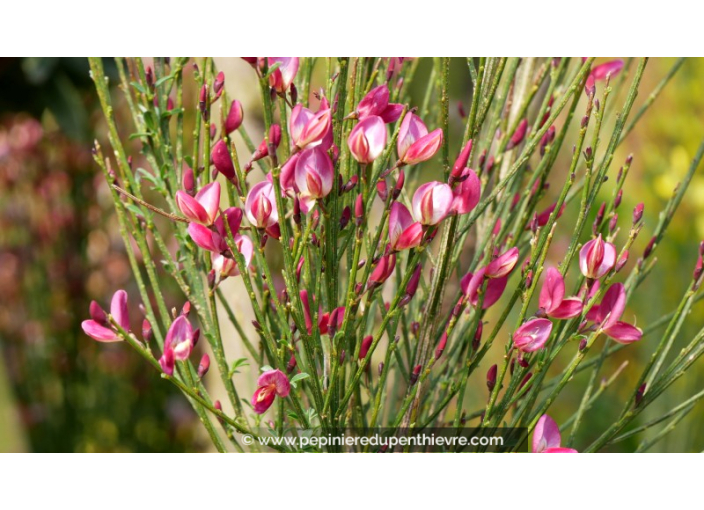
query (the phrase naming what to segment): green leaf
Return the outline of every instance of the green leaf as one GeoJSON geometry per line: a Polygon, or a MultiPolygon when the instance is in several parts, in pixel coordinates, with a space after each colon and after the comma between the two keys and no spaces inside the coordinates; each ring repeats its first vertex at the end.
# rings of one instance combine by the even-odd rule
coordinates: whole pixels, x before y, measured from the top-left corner
{"type": "Polygon", "coordinates": [[[134,204],[130,203],[123,203],[124,207],[131,212],[136,216],[144,216],[143,212],[139,207],[134,204]]]}
{"type": "Polygon", "coordinates": [[[305,373],[300,373],[296,375],[290,380],[290,384],[295,388],[297,387],[296,383],[301,380],[303,380],[310,377],[309,374],[305,373]]]}
{"type": "Polygon", "coordinates": [[[267,74],[266,72],[265,78],[268,78],[279,66],[280,68],[281,62],[277,62],[267,69],[267,74]]]}
{"type": "Polygon", "coordinates": [[[173,79],[173,75],[167,75],[169,76],[165,76],[159,79],[155,82],[155,86],[157,87],[166,82],[169,80],[173,79]]]}
{"type": "Polygon", "coordinates": [[[248,358],[239,358],[233,362],[231,368],[230,367],[229,377],[231,378],[234,374],[239,373],[240,373],[238,369],[249,365],[249,361],[248,358]]]}
{"type": "Polygon", "coordinates": [[[267,365],[265,365],[260,368],[260,371],[265,372],[274,370],[271,366],[267,365]]]}
{"type": "Polygon", "coordinates": [[[133,81],[129,84],[141,93],[146,95],[146,90],[138,83],[139,82],[133,81]]]}

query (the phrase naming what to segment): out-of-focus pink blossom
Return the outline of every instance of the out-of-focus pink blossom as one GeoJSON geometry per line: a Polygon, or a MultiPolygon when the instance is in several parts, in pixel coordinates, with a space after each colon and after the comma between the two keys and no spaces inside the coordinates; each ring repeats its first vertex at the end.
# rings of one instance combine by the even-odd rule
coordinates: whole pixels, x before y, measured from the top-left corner
{"type": "Polygon", "coordinates": [[[606,62],[597,66],[592,69],[587,79],[585,86],[587,93],[594,89],[596,82],[605,80],[609,76],[612,78],[618,74],[622,69],[624,64],[623,60],[618,59],[606,62]]]}
{"type": "Polygon", "coordinates": [[[262,414],[268,410],[277,395],[282,398],[288,397],[290,390],[290,383],[286,375],[278,369],[265,372],[258,378],[257,384],[258,388],[253,395],[251,401],[255,413],[262,414]]]}
{"type": "MultiPolygon", "coordinates": [[[[477,306],[479,299],[479,291],[485,279],[485,268],[480,268],[474,274],[469,272],[461,279],[460,286],[464,296],[466,296],[472,305],[477,306]]],[[[490,307],[498,301],[507,287],[508,276],[502,276],[504,277],[488,279],[484,296],[482,303],[482,308],[486,309],[490,307]]]]}

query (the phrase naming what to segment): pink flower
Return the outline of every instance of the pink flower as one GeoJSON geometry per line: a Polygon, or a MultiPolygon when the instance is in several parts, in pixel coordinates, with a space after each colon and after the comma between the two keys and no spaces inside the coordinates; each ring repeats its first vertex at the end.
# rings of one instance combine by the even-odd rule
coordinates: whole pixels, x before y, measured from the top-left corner
{"type": "Polygon", "coordinates": [[[295,183],[295,169],[297,162],[300,157],[300,153],[293,154],[281,168],[280,179],[280,186],[283,194],[287,196],[293,197],[297,191],[295,183]]]}
{"type": "Polygon", "coordinates": [[[287,91],[294,79],[297,73],[299,65],[299,57],[268,57],[268,66],[271,67],[277,63],[279,64],[278,68],[273,71],[269,76],[269,85],[277,91],[280,95],[287,91]]]}
{"type": "Polygon", "coordinates": [[[268,181],[262,181],[251,188],[247,196],[245,203],[245,213],[250,223],[258,228],[265,229],[270,227],[278,222],[278,215],[273,185],[268,181]]]}
{"type": "Polygon", "coordinates": [[[190,223],[187,230],[193,241],[201,248],[217,253],[221,253],[228,250],[227,240],[229,236],[223,220],[223,214],[227,219],[230,231],[235,237],[239,230],[243,214],[241,209],[234,207],[229,208],[220,215],[214,224],[215,229],[209,228],[197,223],[190,223]]]}
{"type": "Polygon", "coordinates": [[[398,153],[400,162],[405,165],[413,165],[427,160],[433,157],[442,144],[443,138],[443,133],[442,129],[437,129],[427,134],[427,129],[420,119],[413,113],[407,114],[402,123],[397,144],[398,153]]]}
{"type": "Polygon", "coordinates": [[[172,322],[164,342],[164,351],[159,361],[163,371],[168,375],[172,375],[174,370],[175,360],[184,361],[188,359],[192,351],[194,344],[194,334],[191,324],[185,316],[181,315],[172,322]]]}
{"type": "Polygon", "coordinates": [[[359,162],[365,164],[371,163],[382,153],[387,141],[387,133],[385,125],[380,116],[367,116],[353,128],[347,141],[348,146],[354,158],[359,162]]]}
{"type": "MultiPolygon", "coordinates": [[[[121,339],[113,328],[107,316],[100,306],[94,300],[89,307],[91,320],[86,320],[82,322],[82,328],[85,333],[92,338],[97,341],[106,343],[111,342],[121,341],[121,339]]],[[[124,290],[117,290],[112,297],[110,313],[112,318],[120,327],[126,331],[130,332],[130,324],[128,311],[127,294],[124,290]]]]}
{"type": "Polygon", "coordinates": [[[177,191],[175,197],[177,205],[185,217],[190,221],[200,223],[207,226],[211,225],[215,220],[219,211],[220,197],[221,190],[219,182],[213,182],[203,187],[193,198],[182,190],[177,191]]]}
{"type": "Polygon", "coordinates": [[[564,280],[560,272],[555,267],[549,267],[546,272],[546,276],[542,286],[539,298],[539,305],[549,317],[560,319],[566,319],[575,317],[581,314],[583,306],[581,301],[578,297],[565,298],[565,285],[564,280]]]}
{"type": "Polygon", "coordinates": [[[465,145],[460,152],[453,166],[451,173],[451,180],[450,184],[461,177],[464,173],[468,163],[473,143],[471,138],[465,145]]]}
{"type": "Polygon", "coordinates": [[[317,147],[302,152],[300,157],[296,163],[295,172],[295,182],[301,195],[304,199],[309,198],[313,200],[322,198],[326,196],[331,192],[334,181],[334,171],[333,164],[327,152],[317,147]]]}
{"type": "Polygon", "coordinates": [[[371,116],[380,116],[384,123],[391,123],[397,121],[403,110],[403,105],[399,104],[389,104],[389,91],[388,86],[384,84],[372,89],[360,102],[356,111],[357,117],[360,121],[371,116]]]}
{"type": "Polygon", "coordinates": [[[410,111],[404,118],[401,124],[397,141],[397,151],[399,160],[402,160],[410,147],[418,140],[428,134],[428,131],[425,125],[419,117],[410,111]]]}
{"type": "Polygon", "coordinates": [[[422,185],[416,190],[412,200],[413,216],[424,225],[436,225],[446,217],[451,212],[453,201],[453,196],[452,189],[446,184],[437,181],[433,181],[422,185]]]}
{"type": "Polygon", "coordinates": [[[515,347],[522,352],[533,352],[543,348],[551,333],[552,329],[552,324],[550,320],[542,318],[536,318],[528,321],[519,327],[513,334],[513,342],[515,347]]]}
{"type": "Polygon", "coordinates": [[[630,324],[620,321],[620,319],[625,309],[626,299],[625,289],[622,283],[616,283],[611,285],[604,295],[600,304],[592,307],[587,314],[587,319],[599,324],[600,329],[607,335],[619,343],[626,344],[632,343],[639,340],[642,336],[642,330],[630,324]]]}
{"type": "Polygon", "coordinates": [[[510,273],[516,265],[519,255],[519,251],[517,247],[513,247],[495,259],[489,264],[486,267],[485,275],[489,278],[500,278],[510,273]]]}
{"type": "Polygon", "coordinates": [[[472,169],[465,168],[460,175],[461,182],[454,188],[453,195],[452,210],[457,214],[465,214],[471,212],[478,204],[481,194],[481,186],[479,178],[472,169]]]}
{"type": "Polygon", "coordinates": [[[226,134],[230,134],[239,128],[243,121],[243,114],[244,116],[242,105],[238,100],[233,100],[230,107],[228,114],[225,121],[225,130],[226,134]]]}
{"type": "Polygon", "coordinates": [[[614,245],[603,241],[600,233],[597,238],[589,241],[581,248],[579,257],[580,261],[580,269],[583,275],[588,278],[597,279],[605,275],[614,266],[616,259],[616,251],[614,245]]]}
{"type": "Polygon", "coordinates": [[[233,164],[229,150],[224,140],[219,140],[212,149],[211,157],[214,165],[218,171],[230,181],[234,180],[236,177],[234,164],[233,164]]]}
{"type": "Polygon", "coordinates": [[[532,453],[579,453],[575,450],[570,448],[561,447],[561,437],[559,428],[553,419],[546,414],[541,417],[537,423],[533,433],[532,448],[532,453]]]}
{"type": "Polygon", "coordinates": [[[299,149],[303,149],[320,145],[323,139],[331,128],[332,116],[329,108],[314,113],[300,104],[296,105],[291,113],[289,124],[289,129],[293,144],[299,149]]]}
{"type": "Polygon", "coordinates": [[[268,410],[277,395],[283,398],[288,396],[290,392],[290,383],[286,375],[278,369],[265,372],[259,377],[257,383],[258,387],[252,397],[251,402],[255,413],[262,414],[268,410]]]}
{"type": "Polygon", "coordinates": [[[391,206],[389,214],[389,240],[392,251],[400,251],[418,246],[421,242],[423,235],[423,227],[420,222],[415,222],[407,208],[399,202],[394,202],[391,206]]]}
{"type": "MultiPolygon", "coordinates": [[[[242,274],[235,259],[218,253],[213,252],[211,255],[212,267],[220,276],[221,279],[230,276],[234,277],[242,274]]],[[[234,234],[235,245],[238,251],[244,258],[246,267],[249,267],[253,254],[254,247],[250,238],[246,236],[238,234],[234,234]]]]}
{"type": "MultiPolygon", "coordinates": [[[[463,295],[467,297],[472,305],[476,306],[479,298],[479,290],[485,279],[485,268],[479,268],[475,274],[468,272],[461,280],[460,285],[463,295]]],[[[482,305],[482,309],[487,309],[499,300],[506,288],[508,279],[508,275],[498,278],[488,279],[482,305]]]]}
{"type": "Polygon", "coordinates": [[[588,77],[585,86],[585,88],[589,94],[590,90],[594,89],[596,81],[601,81],[606,80],[607,76],[614,77],[620,72],[624,64],[623,60],[618,59],[616,60],[608,61],[593,68],[588,77]]]}

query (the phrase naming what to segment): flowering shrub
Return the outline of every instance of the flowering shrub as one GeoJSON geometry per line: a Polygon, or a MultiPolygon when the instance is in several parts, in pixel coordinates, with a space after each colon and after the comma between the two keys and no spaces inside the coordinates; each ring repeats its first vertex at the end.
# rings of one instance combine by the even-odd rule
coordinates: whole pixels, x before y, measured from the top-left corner
{"type": "MultiPolygon", "coordinates": [[[[152,68],[140,59],[116,62],[147,170],[134,166],[113,114],[113,104],[100,60],[91,59],[92,74],[107,118],[112,158],[96,143],[95,157],[111,187],[125,241],[135,249],[131,262],[142,302],[145,316],[142,334],[128,330],[126,293],[117,290],[109,314],[93,303],[83,331],[99,342],[125,341],[187,396],[219,451],[227,450],[214,417],[235,449],[243,449],[238,433],[254,437],[384,429],[384,433],[402,435],[430,427],[495,429],[510,426],[511,450],[527,450],[531,432],[533,452],[597,451],[631,433],[623,431],[704,352],[704,330],[679,353],[669,353],[684,317],[697,298],[702,276],[702,244],[691,287],[676,308],[651,327],[640,328],[626,311],[627,300],[652,270],[657,248],[704,152],[702,145],[686,177],[671,197],[641,257],[629,257],[643,225],[643,206],[636,205],[629,222],[621,204],[632,156],[618,169],[613,154],[651,101],[632,113],[647,58],[627,66],[619,60],[594,65],[594,59],[468,59],[472,83],[471,106],[454,154],[449,140],[449,58],[437,59],[422,106],[410,104],[408,91],[419,61],[402,58],[329,58],[323,87],[314,88],[311,77],[316,60],[291,57],[250,57],[251,81],[260,84],[263,132],[254,138],[245,130],[243,105],[227,96],[224,73],[215,71],[213,60],[155,59],[152,68]],[[669,323],[620,413],[590,444],[573,444],[583,416],[619,373],[596,388],[595,381],[604,359],[622,349],[643,349],[641,338],[663,322],[669,323]],[[574,375],[585,370],[592,374],[581,400],[573,403],[569,437],[563,445],[558,424],[546,413],[574,375]],[[232,376],[248,362],[226,358],[217,309],[224,311],[239,333],[253,366],[249,388],[236,388],[232,376]],[[212,357],[205,353],[196,367],[192,354],[200,338],[207,342],[229,401],[228,411],[205,388],[212,357]],[[181,311],[167,309],[155,268],[162,265],[186,296],[181,311]],[[464,408],[468,378],[485,375],[489,393],[484,407],[467,415],[464,408]],[[227,297],[219,287],[226,278],[242,278],[247,296],[227,297]],[[234,310],[251,308],[257,338],[247,338],[234,310]],[[617,108],[611,95],[615,87],[628,89],[610,133],[604,119],[617,108]],[[185,70],[190,67],[199,92],[194,105],[184,101],[185,70]],[[549,185],[560,189],[556,201],[545,208],[539,205],[549,185]],[[172,222],[177,247],[173,250],[159,218],[172,222]],[[503,362],[486,368],[485,357],[490,350],[503,352],[503,362]],[[579,210],[575,223],[567,223],[561,215],[570,203],[579,210]],[[567,246],[551,244],[557,230],[572,234],[567,246]],[[560,152],[569,153],[570,167],[562,174],[556,164],[560,152]],[[161,195],[162,207],[144,198],[147,191],[161,195]],[[251,156],[241,154],[234,140],[240,136],[251,156]],[[556,267],[545,263],[549,253],[562,262],[556,267]],[[599,204],[609,178],[610,198],[599,204]],[[194,112],[193,130],[184,126],[194,112]]],[[[645,428],[691,409],[701,392],[645,428]]],[[[275,444],[276,450],[296,449],[291,445],[275,444]]]]}

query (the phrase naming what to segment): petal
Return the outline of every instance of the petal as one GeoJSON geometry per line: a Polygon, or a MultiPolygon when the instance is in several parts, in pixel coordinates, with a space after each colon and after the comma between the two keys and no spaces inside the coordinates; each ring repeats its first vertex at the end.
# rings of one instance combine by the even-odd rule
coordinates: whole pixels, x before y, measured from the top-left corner
{"type": "Polygon", "coordinates": [[[423,227],[419,222],[415,222],[410,226],[399,236],[395,246],[391,246],[398,251],[409,249],[420,245],[423,237],[423,227]]]}
{"type": "Polygon", "coordinates": [[[418,116],[411,112],[408,112],[401,124],[397,141],[397,151],[399,159],[403,159],[410,146],[417,140],[428,134],[426,126],[418,116]]]}
{"type": "Polygon", "coordinates": [[[539,306],[545,310],[548,314],[560,306],[564,298],[565,292],[565,287],[564,280],[560,272],[555,267],[549,267],[546,271],[546,275],[541,290],[539,298],[539,306]]]}
{"type": "Polygon", "coordinates": [[[213,239],[213,232],[203,225],[196,223],[190,223],[187,229],[188,232],[193,241],[200,247],[206,250],[216,252],[220,251],[213,239]]]}
{"type": "Polygon", "coordinates": [[[626,296],[625,289],[622,283],[615,283],[610,286],[603,298],[599,307],[599,320],[602,321],[602,328],[607,329],[618,321],[621,317],[625,308],[626,300],[626,296]]]}
{"type": "Polygon", "coordinates": [[[180,190],[176,192],[175,198],[176,203],[181,212],[188,220],[208,225],[210,224],[208,213],[198,201],[183,191],[180,190]]]}
{"type": "Polygon", "coordinates": [[[257,386],[267,386],[273,384],[276,386],[276,394],[282,397],[288,396],[290,389],[290,383],[286,375],[278,369],[265,372],[258,377],[257,386]]]}
{"type": "Polygon", "coordinates": [[[641,339],[643,332],[638,328],[630,324],[621,321],[617,321],[604,330],[604,332],[618,343],[627,344],[635,342],[641,339]]]}
{"type": "Polygon", "coordinates": [[[552,324],[550,320],[543,318],[536,318],[528,321],[519,327],[513,334],[513,341],[516,348],[524,352],[533,352],[542,348],[548,340],[552,330],[552,324]]]}
{"type": "Polygon", "coordinates": [[[413,218],[407,208],[399,202],[394,202],[392,203],[389,214],[388,229],[389,242],[394,250],[396,247],[396,243],[403,232],[414,223],[413,218]]]}
{"type": "Polygon", "coordinates": [[[453,198],[452,209],[458,214],[464,214],[468,213],[474,209],[478,203],[481,195],[481,186],[480,181],[477,175],[472,169],[466,168],[462,173],[463,181],[454,188],[453,192],[454,200],[453,198]]]}
{"type": "Polygon", "coordinates": [[[254,409],[255,413],[262,414],[266,412],[272,404],[276,396],[276,392],[271,390],[266,387],[259,387],[255,392],[251,400],[251,403],[254,409]]]}
{"type": "Polygon", "coordinates": [[[562,447],[550,447],[552,448],[547,448],[541,453],[578,453],[578,451],[574,449],[570,448],[562,447]]]}
{"type": "Polygon", "coordinates": [[[559,428],[553,419],[548,414],[543,414],[537,423],[533,433],[532,448],[533,453],[541,453],[550,448],[560,448],[561,438],[559,428]]]}
{"type": "Polygon", "coordinates": [[[397,121],[400,117],[403,112],[404,106],[403,104],[392,103],[388,105],[386,109],[379,115],[385,123],[389,124],[397,121]]]}
{"type": "Polygon", "coordinates": [[[123,290],[119,290],[114,293],[111,303],[111,309],[110,313],[112,317],[121,327],[127,331],[130,331],[130,324],[128,310],[128,298],[127,293],[123,290]]]}
{"type": "Polygon", "coordinates": [[[415,141],[408,149],[402,159],[403,162],[409,165],[413,165],[427,160],[433,157],[442,144],[443,138],[443,130],[439,128],[415,141]]]}
{"type": "Polygon", "coordinates": [[[205,186],[196,194],[195,199],[202,207],[206,214],[206,225],[209,225],[213,223],[219,211],[221,188],[219,182],[215,181],[205,186]]]}
{"type": "Polygon", "coordinates": [[[547,313],[551,317],[557,319],[566,319],[573,318],[581,314],[583,309],[582,301],[579,298],[573,297],[565,299],[555,308],[547,313]]]}
{"type": "Polygon", "coordinates": [[[105,327],[92,320],[84,320],[81,325],[84,332],[96,341],[108,343],[109,342],[116,342],[121,340],[113,330],[105,327]]]}

